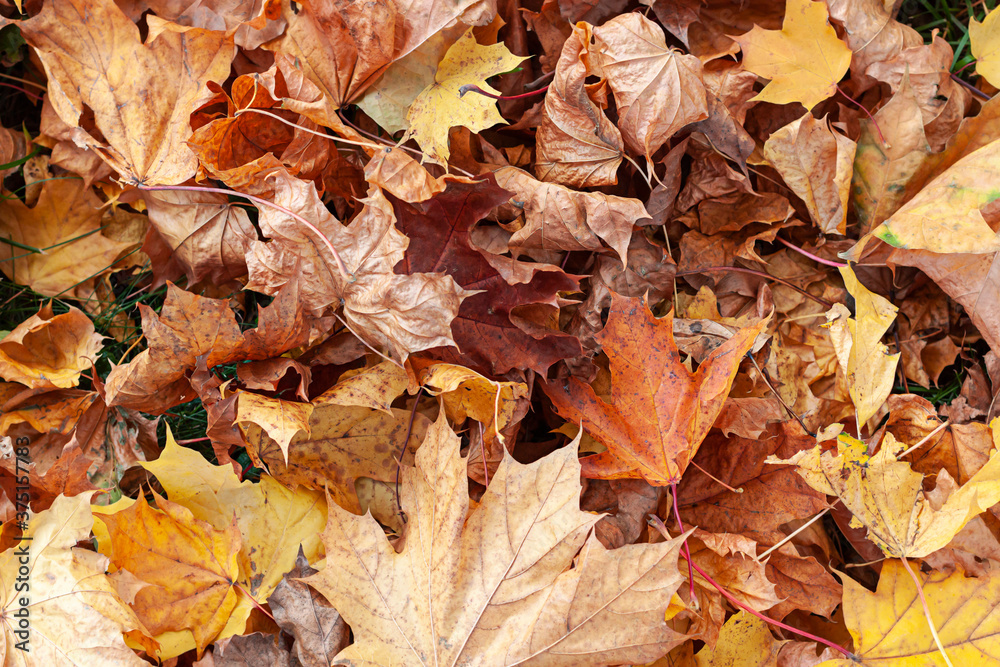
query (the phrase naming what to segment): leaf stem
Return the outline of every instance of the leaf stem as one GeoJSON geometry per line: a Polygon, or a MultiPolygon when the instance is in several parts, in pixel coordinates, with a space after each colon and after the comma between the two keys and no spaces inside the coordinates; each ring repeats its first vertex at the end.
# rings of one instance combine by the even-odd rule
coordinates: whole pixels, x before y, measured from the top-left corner
{"type": "Polygon", "coordinates": [[[993,99],[989,95],[957,76],[954,72],[950,76],[950,77],[978,97],[984,100],[988,100],[993,99]]]}
{"type": "Polygon", "coordinates": [[[409,420],[405,438],[403,444],[403,448],[400,453],[397,463],[397,467],[395,483],[395,490],[397,509],[398,513],[402,516],[399,488],[400,482],[400,475],[403,458],[407,449],[409,439],[412,433],[413,426],[418,406],[424,389],[422,385],[418,390],[414,400],[414,405],[409,420]]]}
{"type": "MultiPolygon", "coordinates": [[[[742,603],[723,588],[703,570],[689,559],[689,564],[709,583],[714,587],[730,602],[735,606],[753,615],[767,623],[820,643],[833,649],[845,655],[848,659],[857,661],[858,657],[844,648],[826,639],[798,629],[766,616],[742,603]]],[[[657,515],[649,515],[649,522],[667,539],[671,539],[666,527],[657,515]]]]}
{"type": "Polygon", "coordinates": [[[841,95],[850,101],[866,114],[873,124],[881,142],[885,146],[889,145],[886,141],[877,122],[869,110],[849,95],[837,84],[836,86],[841,95]]]}
{"type": "Polygon", "coordinates": [[[787,247],[807,257],[818,263],[836,268],[848,266],[845,264],[822,258],[799,247],[782,238],[778,237],[777,240],[787,247]]]}
{"type": "Polygon", "coordinates": [[[764,272],[740,267],[734,267],[715,266],[711,267],[704,267],[676,272],[675,277],[681,277],[689,275],[696,275],[702,273],[727,272],[732,271],[757,276],[780,283],[792,289],[806,297],[828,308],[832,307],[834,303],[811,294],[804,290],[783,279],[772,276],[764,272]]]}
{"type": "MultiPolygon", "coordinates": [[[[686,555],[689,567],[690,596],[693,603],[697,603],[693,572],[693,560],[691,557],[689,548],[686,537],[683,543],[683,550],[686,555]]],[[[673,498],[673,503],[672,503],[674,515],[681,535],[685,532],[682,520],[679,513],[679,502],[676,488],[677,482],[670,484],[673,498]]]]}
{"type": "Polygon", "coordinates": [[[257,204],[273,208],[290,216],[302,224],[320,238],[324,244],[331,252],[342,278],[348,282],[354,282],[355,276],[347,270],[338,252],[331,242],[315,225],[296,213],[280,205],[257,196],[219,188],[201,186],[167,185],[150,186],[144,185],[137,185],[138,189],[149,191],[182,191],[207,192],[235,196],[247,199],[257,204]]]}
{"type": "Polygon", "coordinates": [[[901,555],[902,564],[913,581],[915,585],[922,605],[925,618],[935,643],[945,662],[948,667],[954,667],[942,644],[932,619],[922,586],[905,557],[901,555]]]}
{"type": "Polygon", "coordinates": [[[515,95],[499,95],[488,92],[473,84],[467,84],[460,87],[459,91],[461,97],[468,92],[474,92],[487,97],[498,100],[514,100],[543,94],[549,89],[548,85],[537,90],[515,95]]]}

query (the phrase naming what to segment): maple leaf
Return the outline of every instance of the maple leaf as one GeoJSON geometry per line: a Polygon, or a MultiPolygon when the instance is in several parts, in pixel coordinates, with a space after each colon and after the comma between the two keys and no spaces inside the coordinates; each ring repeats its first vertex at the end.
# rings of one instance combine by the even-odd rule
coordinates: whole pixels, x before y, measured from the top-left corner
{"type": "Polygon", "coordinates": [[[191,511],[182,505],[157,497],[158,510],[151,509],[143,495],[127,509],[97,516],[106,526],[110,539],[111,560],[117,567],[128,571],[151,585],[137,592],[132,607],[148,629],[155,635],[168,631],[191,630],[199,654],[222,632],[236,608],[240,595],[235,584],[239,573],[237,558],[242,542],[235,515],[224,529],[217,529],[205,521],[195,519],[191,511]]]}
{"type": "Polygon", "coordinates": [[[828,11],[825,3],[808,0],[787,0],[784,22],[780,31],[767,30],[755,25],[749,33],[731,38],[738,43],[743,51],[743,67],[772,81],[753,99],[778,104],[800,102],[809,110],[825,99],[836,93],[838,83],[850,66],[852,55],[851,49],[838,39],[835,31],[828,21],[828,11]]]}
{"type": "Polygon", "coordinates": [[[465,290],[481,292],[465,299],[450,327],[460,354],[438,351],[444,360],[492,374],[503,374],[515,367],[526,366],[542,374],[557,360],[579,354],[579,343],[574,337],[518,316],[518,307],[539,306],[554,310],[559,306],[558,293],[578,291],[578,281],[558,268],[547,264],[521,262],[477,248],[473,235],[477,222],[497,206],[509,200],[510,194],[498,187],[492,177],[479,181],[449,181],[446,191],[424,202],[412,203],[393,201],[400,229],[410,238],[410,246],[395,270],[410,273],[421,271],[443,272],[450,276],[465,290]]]}
{"type": "Polygon", "coordinates": [[[935,178],[887,220],[874,230],[873,235],[894,247],[913,250],[926,250],[938,253],[990,253],[1000,249],[1000,240],[984,218],[980,210],[1000,196],[995,187],[996,157],[1000,151],[1000,139],[987,144],[963,157],[935,178]]]}
{"type": "Polygon", "coordinates": [[[514,209],[524,216],[525,225],[510,238],[509,245],[514,250],[537,248],[568,250],[600,250],[602,240],[615,250],[623,262],[627,261],[628,246],[632,237],[633,225],[641,223],[650,216],[638,200],[605,195],[601,193],[579,192],[557,184],[539,182],[524,171],[511,167],[503,167],[493,172],[499,186],[513,192],[517,204],[511,204],[505,209],[514,209]]]}
{"type": "Polygon", "coordinates": [[[314,574],[318,571],[310,566],[304,554],[300,551],[296,559],[295,567],[287,573],[268,599],[268,603],[275,620],[283,630],[295,638],[295,651],[300,663],[309,667],[331,665],[335,655],[349,643],[349,629],[337,611],[316,591],[299,580],[314,574]]]}
{"type": "Polygon", "coordinates": [[[486,92],[497,96],[501,93],[485,83],[487,78],[516,68],[525,58],[513,55],[502,43],[486,46],[478,44],[471,27],[448,50],[439,64],[432,83],[419,93],[409,107],[406,118],[409,129],[405,138],[413,138],[423,150],[427,159],[447,165],[449,159],[448,132],[451,127],[462,125],[475,132],[506,122],[490,98],[468,90],[468,86],[476,86],[486,92]]]}
{"type": "Polygon", "coordinates": [[[24,665],[119,666],[140,667],[148,664],[125,644],[121,633],[135,630],[145,632],[143,625],[116,591],[115,583],[106,575],[107,557],[76,547],[77,543],[88,539],[93,521],[90,505],[92,492],[71,497],[59,496],[53,502],[51,508],[32,516],[20,551],[12,547],[0,554],[0,577],[5,583],[0,601],[0,617],[3,630],[2,658],[5,665],[24,665]],[[30,603],[25,605],[26,593],[15,588],[19,568],[25,568],[32,573],[30,580],[30,603]],[[27,634],[18,622],[18,616],[31,619],[27,634]],[[28,645],[30,654],[23,650],[28,645]]]}
{"type": "Polygon", "coordinates": [[[614,93],[619,113],[618,125],[629,148],[649,157],[683,126],[705,119],[709,116],[704,84],[701,76],[702,66],[698,58],[667,47],[663,30],[641,14],[629,13],[617,17],[593,29],[595,39],[594,56],[600,63],[600,69],[614,93]]]}
{"type": "Polygon", "coordinates": [[[850,265],[839,268],[847,290],[856,299],[857,320],[849,319],[850,312],[842,305],[837,303],[828,314],[834,346],[842,367],[847,371],[850,396],[857,410],[856,419],[859,424],[864,424],[878,411],[892,390],[897,364],[901,353],[889,354],[888,348],[880,341],[896,318],[897,309],[885,298],[872,292],[859,282],[850,265]]]}
{"type": "Polygon", "coordinates": [[[651,314],[644,299],[613,296],[607,327],[596,337],[611,361],[612,379],[612,398],[610,403],[599,398],[591,387],[576,378],[547,383],[542,387],[562,417],[580,423],[598,440],[608,448],[608,452],[583,459],[584,476],[608,479],[640,477],[655,485],[667,485],[678,481],[720,412],[731,387],[740,362],[764,328],[766,321],[742,329],[724,344],[713,350],[694,373],[684,367],[673,338],[672,314],[658,320],[651,314]]]}
{"type": "Polygon", "coordinates": [[[33,388],[57,387],[68,388],[79,384],[81,373],[92,368],[103,346],[101,336],[95,332],[94,324],[84,313],[73,307],[66,313],[55,315],[50,304],[41,307],[38,312],[19,324],[0,341],[0,377],[16,381],[33,388]]]}
{"type": "Polygon", "coordinates": [[[552,181],[579,188],[588,186],[609,185],[617,182],[616,172],[623,159],[624,145],[620,132],[588,95],[584,82],[591,73],[585,63],[592,36],[588,24],[576,25],[564,45],[555,72],[555,76],[545,96],[542,121],[538,128],[534,172],[542,181],[552,181]]]}
{"type": "Polygon", "coordinates": [[[809,112],[797,120],[771,134],[764,146],[763,153],[766,160],[776,169],[790,189],[804,201],[812,219],[823,232],[829,234],[846,232],[847,206],[856,148],[856,144],[845,136],[831,130],[826,119],[818,120],[809,112]]]}
{"type": "Polygon", "coordinates": [[[198,358],[204,354],[206,367],[248,359],[266,359],[293,348],[307,344],[315,337],[312,328],[316,323],[298,308],[298,282],[294,280],[282,289],[270,305],[259,310],[257,328],[242,332],[227,301],[198,296],[169,284],[163,307],[159,315],[141,305],[143,332],[149,347],[127,364],[115,367],[107,377],[107,401],[109,406],[118,405],[160,414],[173,406],[191,399],[195,393],[186,375],[196,367],[198,358]]]}
{"type": "Polygon", "coordinates": [[[971,16],[968,30],[970,49],[976,60],[976,73],[995,86],[1000,80],[1000,26],[1000,13],[996,8],[989,12],[981,23],[971,16]]]}
{"type": "Polygon", "coordinates": [[[920,558],[944,547],[967,522],[1000,500],[1000,458],[993,451],[988,462],[937,510],[932,506],[922,488],[922,475],[914,472],[907,463],[896,460],[905,447],[887,433],[879,451],[873,456],[867,455],[865,444],[844,434],[839,437],[837,454],[823,453],[820,447],[801,452],[786,460],[769,457],[767,463],[797,464],[800,474],[815,490],[840,497],[845,507],[853,513],[852,526],[868,528],[868,538],[881,548],[887,556],[920,558]]]}
{"type": "Polygon", "coordinates": [[[45,4],[40,13],[28,21],[16,22],[23,36],[34,47],[49,77],[49,98],[58,116],[73,129],[74,142],[92,149],[128,181],[148,185],[181,183],[195,174],[196,158],[185,142],[191,134],[188,118],[191,112],[211,96],[206,82],[221,83],[228,75],[235,51],[232,37],[216,31],[181,27],[150,16],[148,42],[141,43],[139,29],[111,0],[60,0],[45,4]],[[92,126],[80,126],[91,113],[92,126]]]}
{"type": "Polygon", "coordinates": [[[862,121],[862,133],[858,139],[852,179],[852,201],[862,223],[859,233],[863,236],[884,221],[902,205],[909,193],[907,184],[928,162],[931,152],[924,129],[922,117],[915,94],[907,77],[890,100],[875,113],[874,117],[885,137],[885,143],[879,139],[871,121],[862,121]]]}
{"type": "Polygon", "coordinates": [[[441,30],[434,34],[407,55],[393,62],[377,81],[356,101],[357,106],[388,132],[394,133],[408,129],[406,117],[409,107],[421,92],[434,82],[438,66],[448,50],[465,31],[465,24],[460,22],[455,25],[441,30]]]}
{"type": "Polygon", "coordinates": [[[459,441],[442,417],[435,423],[417,454],[415,469],[403,469],[400,502],[408,517],[406,544],[398,554],[385,538],[382,528],[370,517],[359,517],[334,508],[323,537],[327,550],[327,569],[305,580],[333,603],[354,631],[355,642],[334,660],[384,664],[416,661],[455,665],[473,654],[496,664],[535,664],[597,665],[654,660],[682,639],[664,626],[664,613],[681,580],[676,564],[681,538],[657,544],[630,545],[609,552],[589,533],[599,517],[579,511],[580,479],[575,447],[566,447],[530,465],[520,465],[507,455],[477,508],[470,515],[465,461],[459,456],[459,441]]]}
{"type": "Polygon", "coordinates": [[[397,39],[403,31],[396,3],[389,1],[363,2],[341,2],[333,0],[315,0],[295,7],[289,2],[282,2],[282,15],[288,26],[280,37],[263,45],[267,49],[285,54],[295,60],[296,64],[333,104],[335,108],[340,108],[360,95],[393,60],[397,39]]]}
{"type": "Polygon", "coordinates": [[[12,245],[0,244],[0,268],[8,278],[46,296],[59,296],[106,271],[131,244],[112,240],[100,233],[102,215],[101,200],[78,179],[56,179],[43,183],[36,204],[30,208],[15,197],[5,197],[0,203],[0,233],[12,241],[45,251],[38,253],[24,251],[12,245]]]}
{"type": "Polygon", "coordinates": [[[308,437],[311,431],[309,421],[315,407],[311,404],[279,399],[241,391],[237,400],[238,405],[235,423],[253,423],[265,431],[278,445],[284,455],[286,465],[288,461],[288,449],[291,439],[301,431],[308,437]]]}
{"type": "Polygon", "coordinates": [[[752,657],[758,667],[776,666],[779,651],[788,640],[775,640],[768,629],[766,622],[744,611],[740,611],[729,619],[721,629],[718,642],[714,647],[705,647],[694,656],[696,667],[709,667],[728,664],[747,664],[744,659],[752,657]]]}
{"type": "Polygon", "coordinates": [[[921,599],[925,598],[940,640],[954,665],[988,664],[996,654],[995,640],[997,620],[994,610],[1000,595],[1000,579],[995,573],[981,578],[968,578],[960,569],[950,573],[934,572],[925,574],[916,569],[916,576],[921,580],[922,594],[918,593],[915,584],[899,560],[885,560],[875,592],[866,589],[849,577],[844,577],[844,615],[846,624],[854,640],[857,660],[835,659],[822,662],[819,667],[847,667],[851,665],[871,666],[901,664],[905,661],[922,661],[926,664],[939,664],[941,656],[933,636],[929,633],[921,599]]]}
{"type": "Polygon", "coordinates": [[[325,207],[312,184],[290,176],[286,171],[278,169],[261,176],[274,190],[274,203],[312,222],[333,247],[339,249],[346,275],[342,274],[326,243],[294,217],[272,207],[261,207],[259,219],[262,230],[269,240],[255,242],[247,256],[250,279],[248,288],[272,295],[294,278],[299,280],[301,304],[318,315],[343,304],[344,318],[357,336],[366,339],[374,347],[388,347],[396,359],[401,361],[414,351],[454,344],[449,327],[467,293],[451,276],[414,271],[394,275],[392,267],[402,260],[409,241],[395,226],[396,214],[380,188],[372,185],[358,216],[346,228],[325,207]]]}

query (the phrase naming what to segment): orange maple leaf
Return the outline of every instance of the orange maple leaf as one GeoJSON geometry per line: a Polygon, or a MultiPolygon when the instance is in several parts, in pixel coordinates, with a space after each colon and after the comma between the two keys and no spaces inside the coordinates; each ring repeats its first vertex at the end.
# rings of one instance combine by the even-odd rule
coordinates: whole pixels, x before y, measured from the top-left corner
{"type": "Polygon", "coordinates": [[[674,340],[672,314],[660,319],[654,317],[643,299],[623,297],[614,293],[607,326],[597,337],[610,359],[613,385],[611,404],[599,398],[590,386],[575,378],[542,385],[561,417],[583,423],[587,431],[608,448],[607,452],[583,458],[584,477],[603,479],[642,478],[654,485],[668,485],[678,481],[720,412],[734,380],[740,361],[762,331],[767,320],[741,330],[725,343],[711,352],[693,374],[684,366],[674,340]]]}

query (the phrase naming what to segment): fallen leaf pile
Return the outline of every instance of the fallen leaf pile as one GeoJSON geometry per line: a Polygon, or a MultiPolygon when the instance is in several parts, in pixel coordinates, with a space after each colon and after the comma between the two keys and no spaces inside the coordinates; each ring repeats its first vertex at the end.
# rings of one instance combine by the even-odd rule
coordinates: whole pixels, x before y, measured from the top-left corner
{"type": "Polygon", "coordinates": [[[606,0],[286,0],[226,1],[0,0],[0,269],[8,300],[0,306],[0,657],[4,665],[304,665],[612,665],[707,666],[1000,665],[1000,161],[1000,13],[968,10],[974,68],[953,73],[953,47],[935,32],[926,39],[878,0],[606,0]],[[165,425],[183,412],[200,416],[199,437],[179,436],[165,425]]]}

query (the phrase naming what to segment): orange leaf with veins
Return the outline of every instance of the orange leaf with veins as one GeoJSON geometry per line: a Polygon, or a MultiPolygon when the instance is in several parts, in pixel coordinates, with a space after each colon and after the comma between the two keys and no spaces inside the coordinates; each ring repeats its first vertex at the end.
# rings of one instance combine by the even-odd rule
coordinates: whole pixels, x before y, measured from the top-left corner
{"type": "Polygon", "coordinates": [[[608,448],[607,452],[583,458],[584,477],[602,479],[644,478],[653,485],[668,485],[678,481],[722,409],[741,360],[765,326],[766,320],[740,330],[724,344],[712,351],[693,374],[684,366],[673,338],[673,315],[656,319],[641,298],[631,299],[614,294],[607,326],[597,337],[610,359],[612,378],[612,403],[603,401],[590,386],[575,378],[543,384],[543,388],[562,417],[583,424],[589,433],[608,448]]]}

